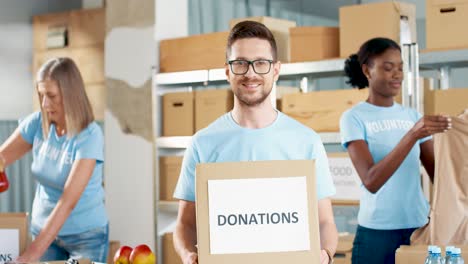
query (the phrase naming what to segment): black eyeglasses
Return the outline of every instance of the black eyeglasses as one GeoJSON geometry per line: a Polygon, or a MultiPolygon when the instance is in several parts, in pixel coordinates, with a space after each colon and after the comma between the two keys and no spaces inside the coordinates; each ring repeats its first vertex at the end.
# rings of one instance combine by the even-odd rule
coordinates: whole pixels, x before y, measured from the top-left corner
{"type": "Polygon", "coordinates": [[[252,65],[252,67],[255,73],[260,74],[266,74],[270,72],[271,66],[275,61],[266,59],[258,59],[253,61],[245,60],[231,60],[227,62],[230,66],[232,72],[237,75],[243,75],[247,73],[249,69],[249,66],[252,65]]]}

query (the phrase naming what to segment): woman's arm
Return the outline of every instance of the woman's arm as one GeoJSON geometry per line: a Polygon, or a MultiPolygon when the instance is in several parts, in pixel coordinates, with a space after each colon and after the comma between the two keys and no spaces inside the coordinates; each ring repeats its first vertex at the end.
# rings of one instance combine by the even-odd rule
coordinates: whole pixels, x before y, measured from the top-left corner
{"type": "Polygon", "coordinates": [[[28,152],[32,149],[32,145],[25,141],[17,128],[10,136],[0,147],[0,157],[3,158],[4,164],[5,167],[11,164],[15,161],[19,159],[28,152]]]}
{"type": "Polygon", "coordinates": [[[387,156],[377,163],[375,164],[365,140],[356,140],[348,143],[348,152],[353,163],[365,187],[372,193],[376,193],[394,173],[404,160],[416,142],[420,139],[434,134],[443,132],[451,128],[450,118],[442,116],[423,116],[414,126],[402,139],[396,146],[387,156]]]}
{"type": "Polygon", "coordinates": [[[88,183],[91,177],[97,161],[93,159],[81,159],[74,161],[69,176],[65,184],[63,193],[59,200],[38,236],[36,238],[22,255],[16,261],[25,262],[38,261],[56,237],[64,223],[79,200],[80,197],[88,183]]]}

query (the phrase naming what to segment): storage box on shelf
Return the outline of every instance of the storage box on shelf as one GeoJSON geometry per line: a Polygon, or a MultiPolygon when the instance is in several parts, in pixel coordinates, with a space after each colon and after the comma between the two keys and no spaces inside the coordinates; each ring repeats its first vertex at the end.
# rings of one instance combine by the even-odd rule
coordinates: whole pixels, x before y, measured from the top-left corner
{"type": "Polygon", "coordinates": [[[234,100],[232,91],[229,89],[211,89],[207,90],[203,90],[195,91],[195,132],[205,127],[222,115],[230,111],[233,107],[233,102],[234,100]]]}
{"type": "Polygon", "coordinates": [[[174,248],[173,239],[173,233],[166,233],[163,237],[163,254],[162,260],[163,258],[163,264],[182,264],[182,262],[179,256],[175,250],[174,248]]]}
{"type": "Polygon", "coordinates": [[[177,92],[175,93],[168,93],[163,95],[163,125],[162,136],[189,136],[193,135],[194,127],[194,97],[192,92],[177,92]]]}
{"type": "Polygon", "coordinates": [[[294,21],[263,16],[257,17],[238,18],[230,20],[230,28],[234,27],[234,25],[242,21],[249,20],[259,22],[265,25],[272,33],[274,35],[277,46],[278,52],[278,60],[285,62],[290,62],[290,42],[289,29],[296,26],[296,22],[294,21]]]}
{"type": "Polygon", "coordinates": [[[340,235],[339,238],[335,256],[334,259],[334,264],[351,264],[351,260],[352,254],[354,235],[348,235],[350,234],[346,235],[340,235]]]}
{"type": "Polygon", "coordinates": [[[355,89],[347,89],[345,90],[317,91],[306,93],[296,93],[283,96],[282,103],[282,109],[284,113],[292,117],[307,126],[318,132],[334,132],[339,131],[339,120],[343,112],[359,102],[367,100],[368,90],[366,89],[359,90],[355,89]]]}
{"type": "Polygon", "coordinates": [[[159,65],[161,73],[166,72],[170,72],[187,71],[207,69],[220,68],[224,66],[225,60],[226,40],[227,42],[228,32],[216,32],[214,33],[202,34],[179,38],[163,40],[160,42],[159,65]]]}
{"type": "Polygon", "coordinates": [[[435,90],[425,89],[424,94],[424,113],[429,115],[438,114],[447,114],[453,116],[457,116],[462,113],[466,109],[468,109],[468,88],[451,88],[453,89],[441,90],[435,90]]]}
{"type": "Polygon", "coordinates": [[[305,27],[293,27],[289,29],[290,37],[290,62],[299,62],[320,60],[339,57],[339,29],[336,27],[312,27],[309,26],[305,27]]]}
{"type": "Polygon", "coordinates": [[[179,156],[165,156],[159,158],[159,183],[160,195],[159,199],[165,201],[175,201],[173,195],[179,176],[181,170],[182,162],[183,157],[179,156]]]}
{"type": "Polygon", "coordinates": [[[468,48],[468,35],[463,33],[466,29],[465,28],[468,23],[468,0],[426,0],[426,45],[427,49],[440,49],[463,48],[468,48]]]}
{"type": "Polygon", "coordinates": [[[340,38],[340,57],[347,57],[351,54],[356,53],[361,45],[366,41],[375,37],[386,37],[394,40],[399,43],[402,42],[409,43],[416,42],[416,9],[414,4],[394,1],[387,1],[385,2],[346,6],[340,7],[339,12],[340,38]],[[373,23],[370,21],[379,21],[379,23],[373,23]]]}

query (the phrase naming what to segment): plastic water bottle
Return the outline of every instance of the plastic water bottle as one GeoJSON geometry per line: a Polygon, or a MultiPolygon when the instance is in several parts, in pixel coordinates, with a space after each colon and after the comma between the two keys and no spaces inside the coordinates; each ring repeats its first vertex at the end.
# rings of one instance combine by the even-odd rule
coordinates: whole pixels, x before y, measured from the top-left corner
{"type": "Polygon", "coordinates": [[[451,256],[448,263],[446,264],[464,264],[464,261],[461,255],[461,249],[459,248],[453,248],[451,254],[451,256]]]}
{"type": "Polygon", "coordinates": [[[441,255],[441,251],[440,247],[434,247],[432,250],[432,252],[429,259],[428,264],[443,264],[441,255]]]}
{"type": "Polygon", "coordinates": [[[452,246],[446,246],[445,252],[446,250],[446,254],[445,258],[444,263],[448,264],[450,260],[451,256],[451,254],[453,250],[456,247],[452,246]]]}
{"type": "Polygon", "coordinates": [[[428,248],[428,253],[424,263],[427,264],[428,264],[430,259],[432,255],[432,249],[436,246],[432,245],[429,245],[428,248]]]}

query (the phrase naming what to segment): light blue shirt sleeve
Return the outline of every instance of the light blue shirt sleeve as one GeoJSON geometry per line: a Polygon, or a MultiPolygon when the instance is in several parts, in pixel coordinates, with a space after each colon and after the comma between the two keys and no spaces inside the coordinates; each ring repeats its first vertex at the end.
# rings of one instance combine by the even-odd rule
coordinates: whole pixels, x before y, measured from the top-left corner
{"type": "Polygon", "coordinates": [[[104,160],[103,135],[101,130],[99,126],[95,123],[91,123],[87,128],[78,135],[76,142],[76,147],[75,160],[84,159],[94,159],[98,162],[103,162],[104,160]]]}
{"type": "Polygon", "coordinates": [[[318,141],[314,146],[314,151],[316,159],[316,165],[317,199],[319,200],[328,197],[333,196],[336,192],[336,191],[331,175],[329,167],[328,158],[324,147],[321,141],[318,141]]]}
{"type": "Polygon", "coordinates": [[[195,202],[195,176],[196,166],[200,161],[197,151],[196,142],[196,137],[192,137],[192,142],[185,152],[182,164],[181,172],[179,178],[178,182],[175,189],[173,197],[177,199],[195,202]]]}
{"type": "Polygon", "coordinates": [[[23,119],[19,121],[19,131],[24,140],[28,142],[29,144],[33,144],[35,135],[36,134],[38,129],[42,129],[41,118],[41,114],[40,112],[36,112],[29,115],[23,119]]]}
{"type": "Polygon", "coordinates": [[[348,143],[355,140],[365,140],[365,128],[363,123],[350,111],[346,111],[341,117],[340,122],[340,128],[341,142],[343,147],[347,149],[348,143]]]}

